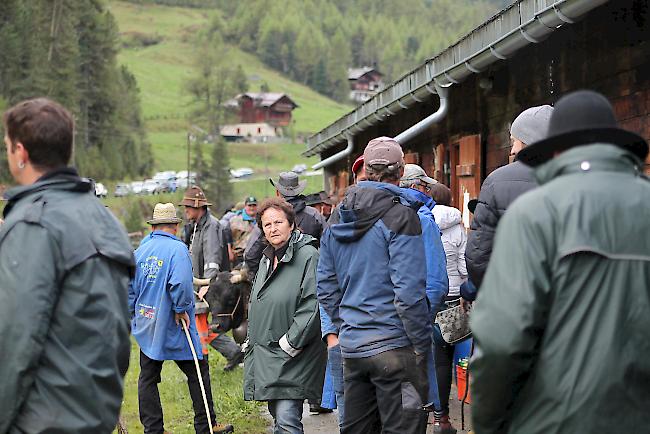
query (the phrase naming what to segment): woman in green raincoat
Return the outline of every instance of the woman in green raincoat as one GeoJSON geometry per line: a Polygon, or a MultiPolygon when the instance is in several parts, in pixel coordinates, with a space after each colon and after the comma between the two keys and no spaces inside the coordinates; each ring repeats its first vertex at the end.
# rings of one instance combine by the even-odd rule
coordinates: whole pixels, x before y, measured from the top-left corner
{"type": "Polygon", "coordinates": [[[249,326],[244,365],[244,396],[246,400],[268,401],[269,411],[274,419],[274,433],[302,433],[302,408],[304,399],[320,399],[327,357],[325,346],[320,338],[320,321],[316,290],[316,270],[318,259],[318,250],[311,244],[315,241],[311,236],[303,234],[295,228],[295,213],[292,206],[282,198],[273,198],[262,203],[258,212],[258,224],[270,245],[265,249],[252,289],[249,310],[249,326]]]}

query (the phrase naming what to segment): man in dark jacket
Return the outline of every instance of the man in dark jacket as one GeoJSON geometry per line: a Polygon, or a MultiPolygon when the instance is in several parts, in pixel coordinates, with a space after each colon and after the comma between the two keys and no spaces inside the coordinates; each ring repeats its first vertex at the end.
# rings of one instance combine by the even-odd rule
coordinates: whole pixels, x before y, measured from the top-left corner
{"type": "Polygon", "coordinates": [[[209,287],[207,283],[216,276],[219,271],[228,271],[230,266],[226,236],[226,230],[221,225],[218,219],[212,215],[208,207],[211,205],[207,200],[201,188],[197,186],[192,186],[185,193],[180,205],[185,207],[185,214],[188,220],[193,223],[189,248],[192,259],[193,275],[202,286],[199,291],[199,297],[196,301],[196,318],[204,356],[208,355],[208,343],[226,358],[227,363],[223,370],[229,371],[236,368],[243,359],[241,349],[230,336],[212,332],[209,328],[208,316],[209,308],[203,298],[209,287]]]}
{"type": "Polygon", "coordinates": [[[549,137],[521,151],[519,158],[523,163],[538,167],[534,173],[541,186],[515,200],[497,231],[494,252],[473,312],[471,322],[476,347],[472,364],[472,412],[476,433],[556,433],[625,433],[645,431],[650,424],[650,333],[650,206],[650,183],[640,170],[648,153],[648,145],[641,137],[617,127],[612,107],[602,95],[589,91],[578,91],[558,100],[550,122],[549,137]]]}
{"type": "Polygon", "coordinates": [[[465,255],[469,278],[478,289],[486,271],[492,250],[495,231],[502,216],[513,201],[523,193],[532,189],[536,186],[532,170],[520,162],[516,161],[517,153],[529,144],[544,138],[547,130],[549,121],[553,108],[547,105],[526,109],[512,123],[510,131],[511,149],[511,163],[495,170],[486,178],[482,186],[472,222],[470,228],[465,255]]]}
{"type": "MultiPolygon", "coordinates": [[[[323,215],[314,208],[306,204],[306,200],[302,193],[306,186],[306,180],[300,181],[298,175],[293,172],[281,172],[278,180],[269,180],[276,189],[276,195],[285,198],[293,207],[296,214],[296,227],[303,233],[310,235],[318,242],[327,224],[323,215]]],[[[245,253],[245,262],[250,276],[254,276],[257,272],[264,248],[268,245],[264,237],[258,227],[255,227],[245,253]]]]}
{"type": "Polygon", "coordinates": [[[386,432],[425,433],[427,414],[423,409],[428,391],[426,356],[432,345],[432,327],[425,289],[425,254],[421,227],[417,212],[421,204],[403,193],[397,185],[403,173],[403,155],[400,145],[391,138],[381,137],[369,142],[364,152],[367,180],[349,188],[341,205],[333,212],[331,224],[321,239],[321,254],[318,267],[318,300],[339,331],[340,348],[344,358],[345,410],[342,433],[386,432]]]}
{"type": "Polygon", "coordinates": [[[128,367],[130,347],[127,289],[134,267],[133,252],[123,227],[95,196],[93,181],[79,177],[75,169],[68,166],[73,150],[73,118],[65,108],[47,98],[22,101],[4,114],[5,141],[10,172],[19,186],[6,192],[5,221],[0,230],[0,432],[109,433],[116,425],[123,394],[123,377],[128,367]]]}

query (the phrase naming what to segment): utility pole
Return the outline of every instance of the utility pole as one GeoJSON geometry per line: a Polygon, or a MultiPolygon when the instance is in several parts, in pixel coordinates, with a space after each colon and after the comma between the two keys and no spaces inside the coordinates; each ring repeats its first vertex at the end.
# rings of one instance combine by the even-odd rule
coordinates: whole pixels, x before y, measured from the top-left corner
{"type": "Polygon", "coordinates": [[[190,186],[190,151],[192,135],[188,131],[187,138],[187,165],[188,189],[190,186]]]}

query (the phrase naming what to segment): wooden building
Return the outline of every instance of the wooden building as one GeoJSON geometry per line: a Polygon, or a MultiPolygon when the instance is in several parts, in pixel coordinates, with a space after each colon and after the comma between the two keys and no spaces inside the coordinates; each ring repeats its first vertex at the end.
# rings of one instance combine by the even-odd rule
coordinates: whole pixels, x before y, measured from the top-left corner
{"type": "Polygon", "coordinates": [[[285,93],[254,93],[251,92],[238,95],[236,99],[239,110],[240,123],[266,123],[275,127],[288,126],[291,122],[292,111],[299,106],[285,93]]]}
{"type": "Polygon", "coordinates": [[[348,69],[348,80],[350,87],[350,92],[349,96],[350,100],[359,103],[367,101],[378,93],[383,88],[383,84],[382,80],[383,74],[373,67],[365,66],[361,68],[352,68],[348,69]]]}
{"type": "Polygon", "coordinates": [[[278,127],[274,127],[266,123],[243,123],[239,124],[232,124],[224,125],[220,130],[220,134],[226,141],[233,142],[237,142],[246,141],[256,143],[261,141],[263,142],[271,138],[282,136],[282,130],[278,127]]]}
{"type": "MultiPolygon", "coordinates": [[[[518,0],[456,43],[407,74],[350,113],[308,139],[308,149],[303,156],[320,154],[325,173],[325,188],[333,199],[340,199],[351,181],[350,166],[371,139],[380,136],[400,137],[407,162],[420,164],[428,173],[452,189],[455,205],[467,215],[466,201],[477,196],[482,182],[490,172],[508,162],[510,123],[521,111],[532,106],[555,103],[563,94],[580,89],[593,89],[610,98],[620,125],[650,139],[650,12],[647,0],[518,0]],[[404,131],[435,113],[433,122],[414,135],[404,131]]],[[[650,173],[648,160],[643,170],[650,173]]]]}

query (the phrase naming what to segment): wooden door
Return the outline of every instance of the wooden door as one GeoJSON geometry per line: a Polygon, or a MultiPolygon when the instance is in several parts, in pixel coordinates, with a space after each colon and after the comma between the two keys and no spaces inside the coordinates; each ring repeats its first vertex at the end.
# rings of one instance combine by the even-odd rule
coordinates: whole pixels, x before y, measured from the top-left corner
{"type": "Polygon", "coordinates": [[[456,184],[452,191],[455,202],[454,206],[461,210],[465,226],[469,228],[470,218],[470,214],[467,208],[467,204],[470,199],[477,198],[480,190],[481,182],[481,146],[480,135],[463,136],[454,146],[457,150],[457,155],[454,156],[456,161],[452,160],[455,164],[455,170],[452,171],[452,184],[456,184]]]}

